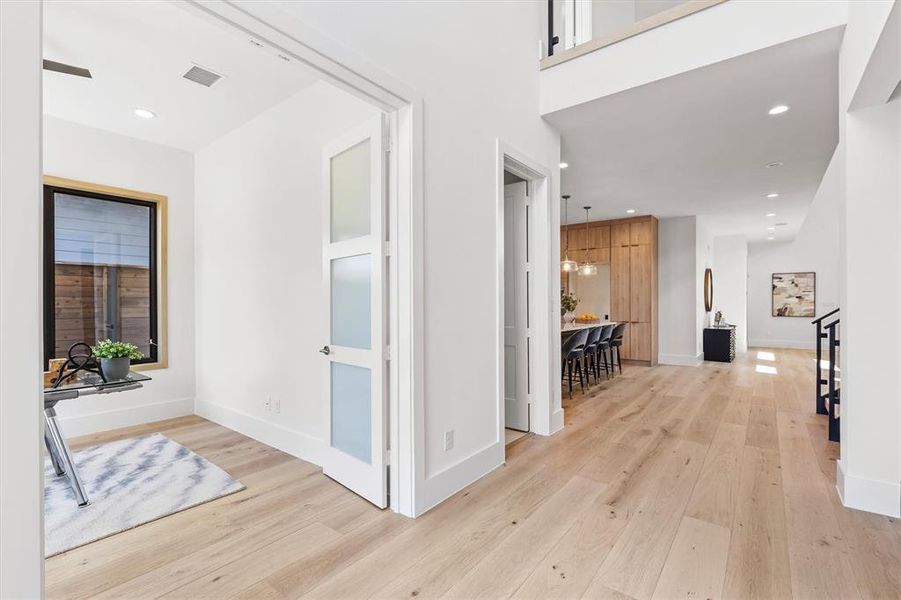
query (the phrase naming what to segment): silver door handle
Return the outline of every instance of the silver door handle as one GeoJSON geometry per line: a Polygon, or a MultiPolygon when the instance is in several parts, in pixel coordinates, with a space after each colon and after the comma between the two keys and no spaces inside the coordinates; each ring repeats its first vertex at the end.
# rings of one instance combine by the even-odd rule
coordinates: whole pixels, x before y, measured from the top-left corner
{"type": "Polygon", "coordinates": [[[325,355],[329,355],[331,351],[330,350],[329,346],[325,345],[327,346],[322,346],[324,347],[320,349],[319,352],[325,355]]]}

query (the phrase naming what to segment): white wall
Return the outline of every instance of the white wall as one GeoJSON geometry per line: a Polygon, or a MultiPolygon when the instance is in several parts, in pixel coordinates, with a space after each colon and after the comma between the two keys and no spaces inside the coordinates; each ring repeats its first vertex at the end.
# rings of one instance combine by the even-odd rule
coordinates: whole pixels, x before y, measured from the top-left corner
{"type": "Polygon", "coordinates": [[[707,313],[705,305],[703,289],[704,275],[707,268],[713,269],[713,237],[703,218],[697,216],[695,243],[696,256],[694,288],[696,292],[695,309],[696,354],[703,355],[703,329],[712,324],[714,312],[707,313]]]}
{"type": "Polygon", "coordinates": [[[632,24],[636,21],[636,0],[594,0],[592,4],[592,38],[596,38],[609,33],[617,31],[632,24]]]}
{"type": "Polygon", "coordinates": [[[837,486],[846,506],[901,517],[901,369],[901,349],[897,342],[901,318],[901,243],[899,239],[899,199],[901,187],[901,101],[884,102],[901,76],[898,46],[901,29],[901,4],[884,2],[852,2],[840,57],[840,156],[844,157],[841,236],[844,250],[841,294],[842,386],[841,457],[837,466],[837,486]],[[874,98],[872,92],[882,87],[882,95],[874,98]],[[846,113],[853,100],[855,109],[846,113]]]}
{"type": "MultiPolygon", "coordinates": [[[[311,28],[347,45],[349,49],[403,82],[422,98],[424,119],[423,192],[424,246],[424,396],[416,400],[415,415],[424,424],[424,436],[416,450],[416,510],[422,512],[501,464],[503,457],[503,440],[499,438],[497,346],[498,322],[486,299],[497,289],[495,262],[496,240],[496,142],[498,138],[554,173],[549,195],[555,203],[559,197],[559,137],[538,114],[539,77],[536,42],[546,36],[546,2],[480,2],[477,10],[467,2],[438,3],[373,1],[353,4],[353,18],[330,2],[281,3],[281,8],[297,19],[279,19],[278,27],[288,32],[311,28]],[[448,452],[443,449],[444,431],[455,431],[455,447],[448,452]],[[501,40],[489,48],[485,40],[501,40]]],[[[551,312],[559,308],[558,293],[551,289],[551,312]]],[[[255,2],[240,2],[241,7],[253,12],[255,2]]],[[[551,403],[559,408],[559,389],[551,403]]],[[[551,235],[556,235],[557,222],[550,224],[551,235]]]]}
{"type": "Polygon", "coordinates": [[[697,281],[696,217],[660,218],[658,229],[658,358],[659,363],[694,366],[701,363],[702,357],[697,347],[698,332],[696,327],[698,295],[701,289],[697,281]]]}
{"type": "Polygon", "coordinates": [[[746,352],[748,345],[747,339],[748,289],[748,245],[744,235],[716,236],[713,243],[713,296],[714,312],[721,311],[726,322],[736,326],[736,352],[746,352]]]}
{"type": "Polygon", "coordinates": [[[321,81],[222,137],[196,153],[196,243],[197,413],[317,464],[321,464],[321,450],[327,431],[321,355],[317,352],[328,340],[322,272],[322,146],[379,114],[374,108],[321,81]],[[267,395],[280,412],[263,407],[267,395]]]}
{"type": "Polygon", "coordinates": [[[847,3],[825,0],[781,0],[777,2],[726,2],[599,50],[541,71],[540,114],[547,114],[648,83],[841,25],[846,22],[847,3]]]}
{"type": "Polygon", "coordinates": [[[748,342],[750,346],[764,347],[813,349],[815,344],[812,318],[788,317],[773,317],[771,291],[772,273],[810,271],[816,272],[816,312],[818,316],[829,312],[838,307],[840,298],[841,260],[840,236],[842,180],[842,160],[837,152],[829,165],[803,224],[794,240],[786,242],[763,242],[750,244],[748,248],[748,342]]]}
{"type": "Polygon", "coordinates": [[[39,598],[42,594],[43,560],[43,458],[41,435],[42,286],[41,277],[42,220],[40,151],[41,103],[41,4],[36,2],[0,2],[0,171],[0,366],[0,598],[39,598]]]}
{"type": "Polygon", "coordinates": [[[193,413],[194,385],[194,214],[193,157],[190,153],[66,121],[45,116],[43,138],[44,174],[163,195],[168,199],[168,368],[147,372],[153,379],[143,389],[121,394],[91,396],[60,404],[58,409],[67,435],[74,436],[193,413]]]}

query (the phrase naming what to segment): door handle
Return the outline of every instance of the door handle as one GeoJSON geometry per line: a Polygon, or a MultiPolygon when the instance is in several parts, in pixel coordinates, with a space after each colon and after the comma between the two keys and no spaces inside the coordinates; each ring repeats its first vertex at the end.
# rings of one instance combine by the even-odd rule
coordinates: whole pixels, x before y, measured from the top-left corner
{"type": "Polygon", "coordinates": [[[322,346],[324,347],[320,349],[319,352],[325,355],[329,355],[331,351],[329,346],[327,344],[326,346],[322,346]]]}

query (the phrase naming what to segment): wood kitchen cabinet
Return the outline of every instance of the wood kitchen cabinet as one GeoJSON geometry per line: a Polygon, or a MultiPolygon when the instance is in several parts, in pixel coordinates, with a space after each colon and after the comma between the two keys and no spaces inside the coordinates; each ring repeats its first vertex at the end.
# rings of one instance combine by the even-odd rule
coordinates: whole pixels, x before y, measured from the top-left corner
{"type": "Polygon", "coordinates": [[[589,227],[588,242],[588,247],[594,249],[600,249],[609,250],[611,243],[610,237],[611,233],[610,227],[605,225],[589,227]]]}
{"type": "Polygon", "coordinates": [[[561,228],[561,242],[563,246],[568,235],[570,258],[581,262],[585,259],[586,251],[590,248],[592,259],[597,263],[610,263],[610,319],[628,324],[620,354],[622,358],[645,362],[652,365],[657,363],[658,231],[658,220],[651,216],[595,222],[561,228]]]}
{"type": "Polygon", "coordinates": [[[611,246],[629,246],[631,242],[630,223],[618,223],[611,226],[611,246]]]}
{"type": "Polygon", "coordinates": [[[631,245],[629,249],[630,261],[630,292],[629,296],[630,304],[630,320],[634,322],[651,323],[651,293],[651,280],[652,262],[650,254],[651,249],[649,244],[631,245]]]}
{"type": "Polygon", "coordinates": [[[615,246],[610,249],[611,256],[610,267],[610,288],[611,320],[619,322],[627,322],[631,321],[630,250],[630,246],[615,246]]]}
{"type": "Polygon", "coordinates": [[[569,249],[572,253],[573,250],[583,250],[588,248],[588,233],[583,224],[582,228],[576,227],[568,229],[569,245],[569,249]]]}

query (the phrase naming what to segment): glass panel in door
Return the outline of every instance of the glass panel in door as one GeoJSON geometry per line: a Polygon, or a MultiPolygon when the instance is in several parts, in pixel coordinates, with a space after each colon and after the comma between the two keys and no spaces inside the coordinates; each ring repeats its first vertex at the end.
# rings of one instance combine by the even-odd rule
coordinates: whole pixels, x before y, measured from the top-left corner
{"type": "Polygon", "coordinates": [[[331,158],[330,181],[330,206],[331,222],[330,226],[331,242],[337,242],[369,235],[371,227],[370,219],[371,185],[369,173],[370,161],[370,141],[367,139],[331,158]]]}
{"type": "Polygon", "coordinates": [[[323,348],[328,419],[328,442],[323,464],[323,472],[381,508],[387,506],[386,423],[384,394],[385,369],[383,329],[384,251],[384,153],[382,149],[382,122],[381,117],[327,146],[324,155],[325,179],[323,238],[323,281],[327,288],[328,342],[323,348]]]}

